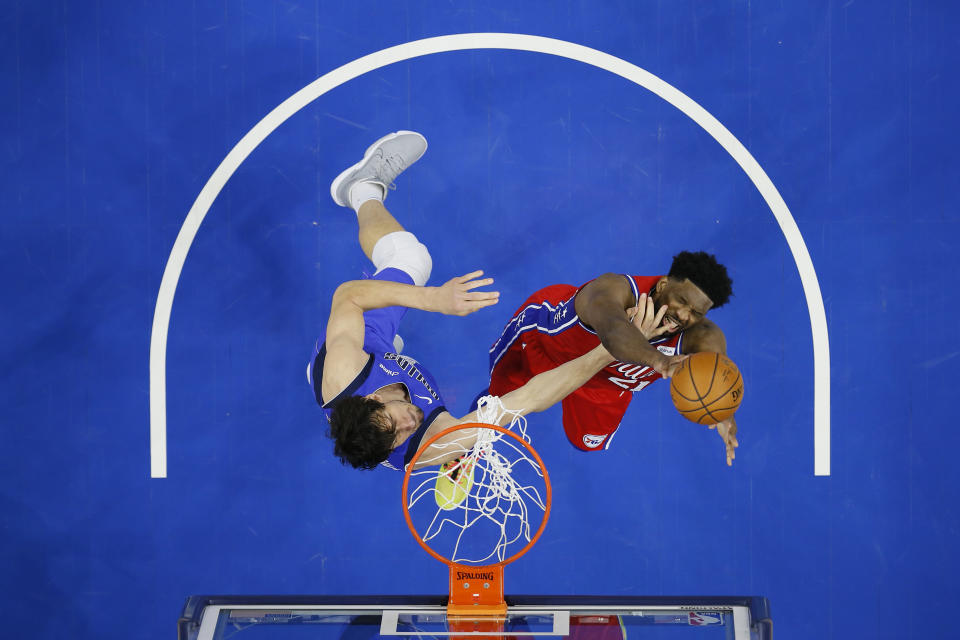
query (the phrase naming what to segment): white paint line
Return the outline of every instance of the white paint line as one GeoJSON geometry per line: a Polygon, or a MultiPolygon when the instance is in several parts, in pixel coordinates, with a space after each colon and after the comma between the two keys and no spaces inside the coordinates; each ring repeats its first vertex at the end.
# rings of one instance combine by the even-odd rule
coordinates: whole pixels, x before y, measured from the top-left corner
{"type": "Polygon", "coordinates": [[[293,95],[268,114],[237,143],[206,183],[190,210],[174,244],[163,275],[156,306],[151,341],[150,366],[150,413],[151,477],[167,477],[165,361],[167,334],[174,295],[187,254],[200,225],[223,186],[249,154],[281,124],[302,108],[332,89],[361,75],[391,64],[434,53],[473,49],[498,49],[532,51],[572,59],[616,74],[653,92],[683,112],[712,136],[734,158],[761,193],[781,227],[799,271],[810,315],[814,355],[814,471],[817,476],[830,474],[830,423],[829,348],[825,311],[815,270],[798,227],[781,196],[760,166],[741,143],[716,119],[685,94],[648,72],[619,58],[584,46],[550,38],[520,34],[492,33],[470,33],[435,37],[402,44],[361,57],[322,76],[293,95]]]}

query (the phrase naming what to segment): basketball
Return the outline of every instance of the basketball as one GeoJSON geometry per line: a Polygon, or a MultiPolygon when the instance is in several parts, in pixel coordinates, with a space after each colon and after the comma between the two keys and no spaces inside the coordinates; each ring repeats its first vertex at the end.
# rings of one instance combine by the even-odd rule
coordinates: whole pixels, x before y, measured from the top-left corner
{"type": "Polygon", "coordinates": [[[721,354],[712,352],[699,352],[690,355],[671,379],[671,397],[675,406],[682,416],[697,424],[710,425],[726,420],[736,412],[743,398],[743,380],[738,368],[733,361],[721,354]]]}

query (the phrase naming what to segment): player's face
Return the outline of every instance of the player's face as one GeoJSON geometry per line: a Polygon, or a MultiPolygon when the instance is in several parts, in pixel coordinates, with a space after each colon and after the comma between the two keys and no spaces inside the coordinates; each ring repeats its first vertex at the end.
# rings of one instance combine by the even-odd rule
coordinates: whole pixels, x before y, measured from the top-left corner
{"type": "Polygon", "coordinates": [[[688,279],[676,280],[664,277],[657,284],[653,297],[658,311],[661,306],[666,305],[667,309],[663,322],[668,329],[668,333],[673,334],[693,326],[702,320],[713,304],[708,296],[688,279]]]}
{"type": "Polygon", "coordinates": [[[394,447],[399,446],[417,430],[423,421],[424,415],[421,409],[411,403],[401,400],[392,400],[384,403],[385,422],[395,429],[396,436],[394,442],[394,447]]]}

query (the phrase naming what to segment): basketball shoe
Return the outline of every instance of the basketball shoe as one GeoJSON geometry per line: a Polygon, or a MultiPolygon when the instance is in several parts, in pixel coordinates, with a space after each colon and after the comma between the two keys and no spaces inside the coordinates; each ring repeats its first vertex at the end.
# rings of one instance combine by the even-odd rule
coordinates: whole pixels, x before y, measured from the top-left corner
{"type": "Polygon", "coordinates": [[[383,189],[383,197],[386,197],[388,190],[395,189],[393,182],[397,176],[421,157],[427,149],[427,141],[421,134],[410,131],[400,131],[386,135],[375,142],[366,150],[362,160],[342,172],[331,184],[331,196],[339,206],[350,207],[350,190],[356,184],[366,182],[378,185],[383,189]]]}
{"type": "Polygon", "coordinates": [[[440,468],[435,485],[435,499],[438,506],[444,510],[452,510],[462,504],[469,494],[473,484],[475,459],[468,459],[459,458],[445,463],[440,468]]]}

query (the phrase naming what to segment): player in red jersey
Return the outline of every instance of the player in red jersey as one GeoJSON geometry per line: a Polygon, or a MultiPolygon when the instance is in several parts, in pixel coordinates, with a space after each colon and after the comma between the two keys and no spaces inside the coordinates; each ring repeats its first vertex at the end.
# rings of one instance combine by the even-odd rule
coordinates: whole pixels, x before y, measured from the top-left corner
{"type": "MultiPolygon", "coordinates": [[[[607,273],[578,288],[570,285],[553,285],[537,291],[518,309],[490,351],[490,394],[502,395],[524,384],[531,377],[585,353],[600,343],[617,359],[562,402],[564,429],[573,446],[588,452],[607,449],[634,394],[661,377],[671,377],[687,354],[702,351],[727,352],[724,333],[704,315],[727,302],[733,289],[725,267],[705,252],[682,252],[675,257],[668,276],[630,276],[607,273]],[[656,313],[653,328],[640,336],[628,317],[642,306],[648,314],[656,313]]],[[[712,426],[725,441],[727,464],[732,465],[738,443],[736,421],[732,418],[712,426]]]]}

